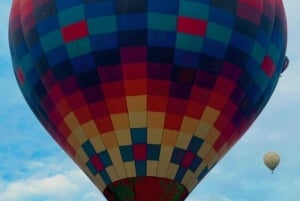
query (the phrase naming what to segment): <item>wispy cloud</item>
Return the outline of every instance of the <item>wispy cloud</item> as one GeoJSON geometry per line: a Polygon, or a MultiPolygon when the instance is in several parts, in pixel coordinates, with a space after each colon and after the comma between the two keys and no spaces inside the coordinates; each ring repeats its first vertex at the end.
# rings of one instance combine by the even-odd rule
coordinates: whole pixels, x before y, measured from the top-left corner
{"type": "Polygon", "coordinates": [[[53,157],[54,158],[47,158],[36,160],[33,159],[24,164],[24,171],[28,173],[27,175],[17,176],[11,179],[5,178],[0,179],[0,190],[1,200],[10,201],[54,201],[77,200],[83,201],[94,200],[105,201],[104,197],[100,193],[90,182],[86,176],[68,159],[61,159],[53,157]]]}
{"type": "Polygon", "coordinates": [[[51,196],[54,198],[62,199],[67,197],[71,192],[78,190],[75,185],[68,181],[66,177],[63,175],[58,174],[50,177],[38,179],[34,178],[29,178],[25,180],[18,181],[6,184],[7,185],[2,185],[4,190],[1,194],[2,195],[2,199],[7,200],[11,200],[30,199],[38,197],[43,197],[45,198],[51,196]]]}
{"type": "Polygon", "coordinates": [[[89,188],[88,182],[83,174],[78,170],[74,170],[63,174],[58,174],[42,177],[29,177],[25,179],[9,182],[4,181],[0,182],[0,187],[1,200],[10,201],[42,201],[54,201],[77,200],[87,201],[90,200],[95,200],[104,201],[105,199],[96,190],[92,191],[86,188],[88,186],[89,188]]]}

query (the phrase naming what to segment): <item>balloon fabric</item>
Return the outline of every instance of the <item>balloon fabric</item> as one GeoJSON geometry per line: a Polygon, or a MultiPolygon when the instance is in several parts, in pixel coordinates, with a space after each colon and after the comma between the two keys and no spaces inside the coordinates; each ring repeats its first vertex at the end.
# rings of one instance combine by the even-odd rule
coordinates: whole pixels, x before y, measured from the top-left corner
{"type": "Polygon", "coordinates": [[[283,70],[287,37],[286,20],[282,0],[70,0],[13,0],[9,25],[9,40],[14,70],[20,88],[27,102],[36,116],[53,138],[69,155],[104,194],[108,200],[134,201],[183,200],[225,154],[243,135],[263,109],[270,97],[283,70]]]}
{"type": "Polygon", "coordinates": [[[280,156],[275,152],[268,152],[264,155],[263,160],[264,164],[270,169],[272,173],[273,173],[273,172],[279,164],[280,162],[280,156]]]}

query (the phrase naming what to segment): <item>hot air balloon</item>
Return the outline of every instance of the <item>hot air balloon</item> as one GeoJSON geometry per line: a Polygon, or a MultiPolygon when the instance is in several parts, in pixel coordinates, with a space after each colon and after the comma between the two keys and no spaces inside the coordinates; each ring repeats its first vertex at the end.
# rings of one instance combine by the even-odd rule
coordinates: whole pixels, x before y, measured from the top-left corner
{"type": "Polygon", "coordinates": [[[273,172],[280,162],[280,156],[275,152],[269,152],[265,154],[263,158],[264,164],[271,170],[272,174],[273,172]]]}
{"type": "Polygon", "coordinates": [[[275,87],[284,65],[287,36],[286,20],[282,0],[97,0],[13,0],[9,24],[9,42],[15,75],[20,88],[28,104],[36,116],[53,138],[78,165],[106,197],[110,201],[116,200],[131,201],[184,200],[187,196],[223,156],[243,135],[266,105],[275,87]]]}

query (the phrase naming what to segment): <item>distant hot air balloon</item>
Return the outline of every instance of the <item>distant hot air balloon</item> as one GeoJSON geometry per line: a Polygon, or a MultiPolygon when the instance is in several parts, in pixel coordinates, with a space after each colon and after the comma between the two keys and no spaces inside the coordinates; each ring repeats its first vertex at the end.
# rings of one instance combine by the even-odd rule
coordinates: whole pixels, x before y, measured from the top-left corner
{"type": "Polygon", "coordinates": [[[280,157],[277,153],[273,152],[269,152],[265,154],[263,158],[264,163],[271,171],[273,174],[274,169],[277,167],[280,162],[280,157]]]}
{"type": "Polygon", "coordinates": [[[9,40],[15,75],[23,95],[34,113],[50,134],[88,176],[110,201],[116,200],[131,201],[183,200],[225,154],[243,135],[262,110],[272,94],[283,68],[287,37],[286,20],[282,0],[70,0],[13,0],[9,25],[9,40]]]}

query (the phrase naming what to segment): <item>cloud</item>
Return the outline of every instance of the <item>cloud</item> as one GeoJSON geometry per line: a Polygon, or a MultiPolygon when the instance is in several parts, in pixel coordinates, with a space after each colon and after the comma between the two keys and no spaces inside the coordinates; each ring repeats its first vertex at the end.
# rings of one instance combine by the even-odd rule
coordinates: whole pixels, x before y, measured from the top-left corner
{"type": "Polygon", "coordinates": [[[7,200],[11,200],[11,201],[43,196],[43,197],[47,197],[51,196],[54,198],[62,199],[69,195],[71,191],[76,191],[77,187],[73,184],[63,175],[58,174],[51,177],[38,179],[31,178],[24,180],[18,181],[4,185],[4,189],[1,193],[2,199],[7,200]]]}
{"type": "MultiPolygon", "coordinates": [[[[78,169],[74,169],[63,173],[57,173],[53,175],[47,176],[36,176],[39,175],[34,173],[31,177],[10,182],[0,180],[0,190],[1,200],[10,201],[54,201],[77,200],[86,201],[90,200],[94,200],[105,201],[104,197],[100,193],[96,188],[91,185],[85,175],[78,169]]],[[[34,164],[40,167],[43,164],[34,164]]]]}

